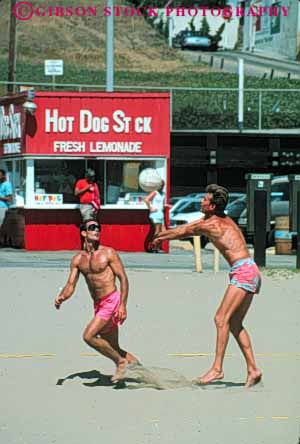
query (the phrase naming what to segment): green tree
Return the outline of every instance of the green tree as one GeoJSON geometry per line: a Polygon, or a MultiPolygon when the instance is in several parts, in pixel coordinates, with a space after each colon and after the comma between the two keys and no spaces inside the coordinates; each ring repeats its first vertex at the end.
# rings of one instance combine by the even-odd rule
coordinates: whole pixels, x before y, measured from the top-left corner
{"type": "Polygon", "coordinates": [[[199,35],[204,37],[208,37],[210,33],[210,28],[207,20],[205,16],[202,21],[200,31],[199,30],[199,35]]]}
{"type": "Polygon", "coordinates": [[[219,28],[214,36],[211,36],[212,42],[217,48],[219,44],[219,43],[222,39],[222,34],[225,28],[225,23],[223,23],[219,28]]]}
{"type": "Polygon", "coordinates": [[[195,17],[194,16],[188,24],[190,30],[194,32],[195,31],[196,31],[195,25],[194,22],[195,17]]]}

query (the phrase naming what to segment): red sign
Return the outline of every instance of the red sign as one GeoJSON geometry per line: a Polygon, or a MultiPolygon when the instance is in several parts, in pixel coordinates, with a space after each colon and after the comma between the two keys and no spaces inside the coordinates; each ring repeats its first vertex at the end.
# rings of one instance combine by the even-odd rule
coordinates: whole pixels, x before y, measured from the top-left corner
{"type": "Polygon", "coordinates": [[[24,112],[20,103],[20,98],[13,97],[18,100],[8,101],[7,99],[2,101],[0,99],[0,155],[7,156],[16,155],[21,155],[24,151],[24,122],[25,117],[24,112]]]}
{"type": "Polygon", "coordinates": [[[26,154],[62,156],[129,157],[134,156],[158,156],[169,157],[170,149],[170,123],[169,95],[164,93],[81,93],[59,92],[37,92],[34,101],[38,107],[35,116],[27,116],[35,119],[34,125],[26,125],[26,154]]]}

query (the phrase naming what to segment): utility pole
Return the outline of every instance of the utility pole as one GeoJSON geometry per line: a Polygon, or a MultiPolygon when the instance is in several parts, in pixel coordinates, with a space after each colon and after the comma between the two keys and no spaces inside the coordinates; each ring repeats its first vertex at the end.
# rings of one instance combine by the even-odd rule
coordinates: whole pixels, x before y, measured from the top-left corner
{"type": "Polygon", "coordinates": [[[238,79],[239,83],[238,98],[238,128],[240,131],[240,133],[243,129],[244,123],[244,60],[240,58],[238,58],[238,79]]]}
{"type": "Polygon", "coordinates": [[[106,92],[113,92],[114,88],[114,9],[113,11],[114,4],[113,0],[107,0],[107,6],[110,7],[111,14],[107,16],[106,21],[107,21],[106,36],[106,92]]]}
{"type": "MultiPolygon", "coordinates": [[[[17,0],[11,0],[10,3],[10,20],[9,43],[9,56],[8,77],[8,81],[11,82],[15,82],[16,66],[16,18],[13,12],[16,1],[17,0]]],[[[13,84],[8,84],[7,91],[9,93],[14,93],[15,91],[15,85],[13,84]]]]}

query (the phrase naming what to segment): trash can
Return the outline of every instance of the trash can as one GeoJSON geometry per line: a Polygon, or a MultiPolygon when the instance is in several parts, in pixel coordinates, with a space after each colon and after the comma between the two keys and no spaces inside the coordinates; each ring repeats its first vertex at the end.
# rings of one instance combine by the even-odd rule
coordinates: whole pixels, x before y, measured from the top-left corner
{"type": "Polygon", "coordinates": [[[292,255],[292,237],[293,233],[289,231],[289,216],[279,216],[275,218],[275,254],[282,255],[292,255]]]}

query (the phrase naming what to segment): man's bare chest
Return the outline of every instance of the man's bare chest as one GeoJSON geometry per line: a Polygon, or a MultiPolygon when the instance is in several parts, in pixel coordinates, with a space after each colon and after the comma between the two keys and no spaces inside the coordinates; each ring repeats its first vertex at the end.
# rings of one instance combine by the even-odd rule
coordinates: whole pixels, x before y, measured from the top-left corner
{"type": "Polygon", "coordinates": [[[99,274],[105,272],[108,266],[108,261],[106,257],[104,256],[93,254],[91,254],[81,258],[79,265],[79,269],[82,274],[94,273],[99,274]]]}

